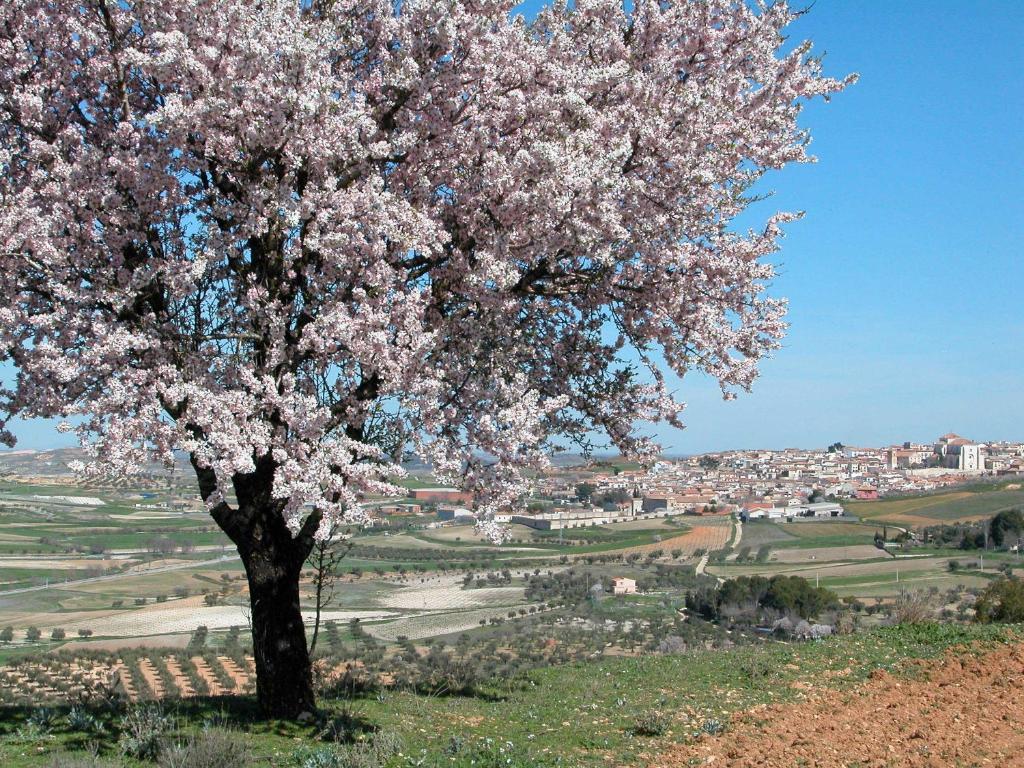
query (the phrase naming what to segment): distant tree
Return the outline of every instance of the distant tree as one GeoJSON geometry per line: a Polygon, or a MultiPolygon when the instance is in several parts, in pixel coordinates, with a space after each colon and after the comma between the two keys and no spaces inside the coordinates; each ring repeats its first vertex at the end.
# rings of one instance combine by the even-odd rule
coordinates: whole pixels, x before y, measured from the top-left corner
{"type": "Polygon", "coordinates": [[[30,626],[26,631],[26,640],[30,642],[37,642],[41,637],[41,632],[38,628],[34,626],[30,626]]]}
{"type": "Polygon", "coordinates": [[[83,638],[87,638],[93,635],[93,630],[86,628],[81,628],[77,630],[78,637],[83,638]]]}
{"type": "Polygon", "coordinates": [[[582,502],[588,502],[597,489],[597,487],[593,484],[584,482],[577,485],[575,490],[577,499],[582,502]]]}
{"type": "Polygon", "coordinates": [[[592,495],[591,502],[597,505],[614,505],[623,504],[629,501],[632,497],[631,493],[624,489],[616,488],[607,490],[598,496],[592,495]]]}
{"type": "Polygon", "coordinates": [[[827,451],[829,453],[841,453],[846,448],[842,443],[838,441],[828,446],[827,451]]]}
{"type": "Polygon", "coordinates": [[[986,542],[986,536],[984,531],[968,531],[964,533],[959,545],[959,549],[966,550],[984,549],[986,542]]]}
{"type": "Polygon", "coordinates": [[[0,642],[7,644],[11,643],[13,641],[14,633],[13,627],[9,626],[5,626],[0,632],[0,642]]]}
{"type": "Polygon", "coordinates": [[[709,471],[718,469],[721,463],[720,459],[714,456],[706,455],[700,458],[698,464],[704,469],[709,471]]]}
{"type": "Polygon", "coordinates": [[[51,640],[59,641],[66,639],[66,633],[65,629],[61,628],[54,628],[51,633],[51,640]]]}
{"type": "Polygon", "coordinates": [[[989,527],[990,538],[992,543],[995,547],[1003,547],[1011,536],[1014,542],[1024,529],[1024,513],[1018,508],[1001,511],[991,519],[989,527]]]}
{"type": "Polygon", "coordinates": [[[823,490],[819,488],[814,488],[807,500],[811,503],[816,503],[824,500],[825,494],[823,490]]]}

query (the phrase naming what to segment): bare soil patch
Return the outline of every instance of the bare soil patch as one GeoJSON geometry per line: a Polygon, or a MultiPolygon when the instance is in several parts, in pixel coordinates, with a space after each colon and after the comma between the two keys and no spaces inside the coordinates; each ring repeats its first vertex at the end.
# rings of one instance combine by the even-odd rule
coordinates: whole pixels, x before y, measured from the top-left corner
{"type": "Polygon", "coordinates": [[[684,520],[688,525],[692,526],[690,530],[678,536],[666,538],[659,542],[618,550],[624,553],[637,553],[644,554],[652,551],[661,550],[666,553],[676,549],[682,550],[684,555],[689,556],[700,550],[709,552],[724,548],[730,539],[732,532],[732,526],[728,520],[700,523],[698,517],[697,521],[684,520]]]}
{"type": "Polygon", "coordinates": [[[1024,758],[1024,644],[1015,644],[979,656],[951,653],[942,659],[917,663],[912,680],[878,670],[869,681],[850,691],[837,691],[806,682],[799,684],[808,699],[796,704],[758,707],[735,721],[723,735],[676,747],[651,763],[662,768],[707,764],[737,768],[789,768],[793,766],[852,767],[898,766],[912,768],[946,768],[950,766],[1023,766],[1024,758]]]}
{"type": "Polygon", "coordinates": [[[131,638],[80,641],[67,642],[54,651],[76,652],[83,651],[99,651],[114,652],[122,650],[139,649],[186,649],[191,636],[187,634],[173,634],[131,638]]]}
{"type": "Polygon", "coordinates": [[[464,589],[462,585],[462,578],[458,576],[437,576],[427,578],[424,583],[411,585],[385,595],[378,601],[385,608],[412,610],[457,610],[499,605],[506,606],[521,603],[524,598],[524,588],[519,586],[511,587],[487,587],[464,589]]]}

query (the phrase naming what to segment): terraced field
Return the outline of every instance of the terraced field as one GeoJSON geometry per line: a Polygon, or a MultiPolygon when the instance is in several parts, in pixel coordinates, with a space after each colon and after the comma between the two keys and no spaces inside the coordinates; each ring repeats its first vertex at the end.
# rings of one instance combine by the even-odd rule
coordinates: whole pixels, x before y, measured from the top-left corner
{"type": "Polygon", "coordinates": [[[24,659],[15,664],[0,668],[0,703],[65,704],[69,698],[87,700],[108,690],[113,690],[130,701],[184,698],[209,695],[240,695],[252,693],[254,682],[254,663],[251,657],[232,658],[209,651],[194,655],[162,649],[139,655],[123,656],[112,654],[98,658],[47,658],[40,660],[24,659]]]}

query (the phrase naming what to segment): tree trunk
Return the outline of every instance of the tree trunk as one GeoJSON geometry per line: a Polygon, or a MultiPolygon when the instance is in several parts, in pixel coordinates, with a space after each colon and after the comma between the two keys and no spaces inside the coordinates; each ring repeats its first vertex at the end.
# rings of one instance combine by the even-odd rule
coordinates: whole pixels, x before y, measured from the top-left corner
{"type": "Polygon", "coordinates": [[[304,713],[312,713],[315,709],[310,660],[299,600],[299,577],[303,561],[281,556],[279,550],[260,550],[243,554],[250,592],[253,648],[255,660],[257,700],[263,714],[268,717],[293,720],[304,713]]]}
{"type": "MultiPolygon", "coordinates": [[[[310,514],[296,535],[289,529],[282,514],[284,503],[272,495],[275,464],[268,454],[259,458],[253,473],[235,475],[232,479],[237,498],[235,508],[222,498],[210,508],[211,516],[236,545],[246,571],[250,595],[252,639],[256,670],[257,700],[263,716],[291,720],[315,711],[311,663],[300,606],[299,583],[302,567],[313,546],[314,536],[321,518],[318,512],[310,514]]],[[[215,473],[191,456],[203,499],[208,501],[218,495],[215,473]]]]}

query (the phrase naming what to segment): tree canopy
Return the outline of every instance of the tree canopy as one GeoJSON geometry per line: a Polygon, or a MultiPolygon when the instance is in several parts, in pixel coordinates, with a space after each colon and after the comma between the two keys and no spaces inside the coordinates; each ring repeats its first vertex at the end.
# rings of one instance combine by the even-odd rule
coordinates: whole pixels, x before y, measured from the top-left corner
{"type": "Polygon", "coordinates": [[[493,539],[503,534],[488,514],[523,497],[530,471],[545,468],[554,439],[587,447],[601,434],[626,457],[654,458],[658,447],[636,427],[663,421],[679,426],[682,408],[665,375],[700,370],[717,379],[726,397],[748,388],[785,331],[783,300],[766,294],[786,212],[767,216],[755,231],[734,226],[764,172],[811,159],[797,120],[804,100],[839,92],[847,81],[826,78],[808,43],[785,47],[784,29],[796,15],[784,4],[597,0],[553,4],[526,22],[512,0],[173,0],[15,0],[0,6],[0,357],[13,364],[17,377],[0,391],[0,441],[13,445],[10,418],[61,418],[88,450],[79,472],[125,474],[186,452],[213,518],[239,548],[249,580],[258,696],[267,713],[293,717],[314,706],[297,579],[309,551],[340,521],[361,522],[365,496],[400,493],[401,459],[411,451],[430,464],[439,481],[469,489],[493,539]]]}
{"type": "Polygon", "coordinates": [[[545,8],[531,23],[511,13],[515,2],[393,2],[389,0],[147,3],[100,0],[18,0],[0,10],[0,294],[0,355],[13,361],[19,377],[0,397],[3,417],[66,417],[93,454],[84,471],[132,472],[145,460],[186,450],[197,467],[205,499],[219,505],[236,479],[265,469],[273,474],[272,501],[297,532],[312,509],[325,520],[357,511],[360,493],[385,491],[403,450],[411,447],[441,475],[474,490],[486,510],[522,491],[521,467],[542,464],[550,435],[583,442],[602,432],[626,455],[651,454],[655,446],[633,430],[637,420],[677,422],[683,405],[667,391],[658,356],[677,374],[700,368],[718,379],[727,396],[752,384],[759,360],[776,346],[784,330],[782,301],[764,295],[784,213],[756,232],[734,232],[729,225],[747,205],[749,188],[765,171],[807,159],[807,134],[796,125],[801,99],[837,92],[843,83],[823,77],[807,43],[779,53],[792,13],[783,2],[759,10],[742,3],[637,3],[628,14],[618,0],[545,8]]]}

